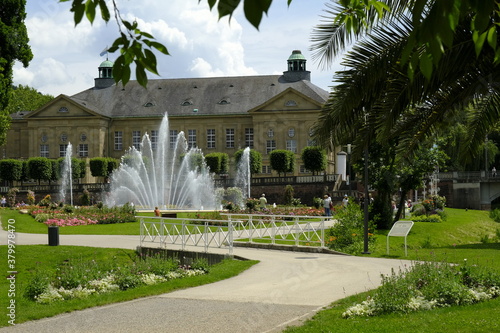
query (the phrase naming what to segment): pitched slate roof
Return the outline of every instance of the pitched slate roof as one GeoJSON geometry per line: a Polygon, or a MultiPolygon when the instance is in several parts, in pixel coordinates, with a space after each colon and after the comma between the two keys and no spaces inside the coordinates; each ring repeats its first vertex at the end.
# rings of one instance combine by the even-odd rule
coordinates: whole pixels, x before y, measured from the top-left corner
{"type": "Polygon", "coordinates": [[[285,82],[283,75],[264,75],[260,76],[247,76],[175,79],[164,79],[148,80],[147,90],[134,81],[130,81],[125,87],[120,83],[104,89],[91,88],[69,97],[74,101],[97,113],[110,117],[150,117],[162,116],[166,112],[171,116],[216,115],[226,115],[245,114],[250,110],[258,107],[289,88],[293,89],[321,105],[326,102],[329,93],[306,80],[294,82],[285,82]]]}

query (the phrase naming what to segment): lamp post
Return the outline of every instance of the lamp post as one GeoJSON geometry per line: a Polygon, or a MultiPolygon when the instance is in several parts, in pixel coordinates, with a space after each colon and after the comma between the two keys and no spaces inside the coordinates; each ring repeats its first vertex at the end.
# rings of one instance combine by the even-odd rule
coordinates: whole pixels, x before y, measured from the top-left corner
{"type": "MultiPolygon", "coordinates": [[[[369,197],[368,182],[368,144],[369,140],[367,135],[364,150],[364,249],[363,254],[370,254],[368,247],[368,229],[369,215],[369,211],[368,207],[370,203],[369,197]]],[[[365,126],[368,126],[368,114],[363,106],[363,108],[365,119],[365,126]]]]}
{"type": "Polygon", "coordinates": [[[364,150],[364,249],[363,254],[370,254],[368,247],[368,227],[369,215],[369,211],[368,207],[370,203],[369,197],[368,182],[368,145],[366,142],[364,150]]]}

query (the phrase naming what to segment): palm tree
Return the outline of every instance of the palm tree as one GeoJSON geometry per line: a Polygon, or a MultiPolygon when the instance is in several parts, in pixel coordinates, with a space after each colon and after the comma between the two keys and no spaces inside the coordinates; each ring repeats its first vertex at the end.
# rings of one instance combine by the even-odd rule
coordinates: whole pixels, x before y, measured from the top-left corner
{"type": "MultiPolygon", "coordinates": [[[[484,48],[478,57],[470,28],[472,15],[464,16],[457,26],[452,47],[446,49],[429,79],[417,68],[411,79],[406,74],[411,62],[402,63],[406,46],[413,30],[412,20],[407,12],[400,10],[362,36],[355,36],[356,43],[343,59],[344,70],[337,72],[334,77],[335,87],[330,96],[315,127],[316,138],[319,143],[339,145],[353,142],[357,148],[354,153],[359,155],[361,149],[372,139],[382,144],[396,142],[399,152],[409,153],[423,141],[454,122],[456,114],[465,107],[472,105],[467,121],[468,134],[463,155],[471,157],[500,117],[499,88],[499,70],[495,63],[494,49],[484,48]]],[[[336,25],[334,19],[339,13],[335,11],[335,6],[331,5],[328,13],[332,15],[330,23],[319,25],[313,33],[313,49],[317,52],[315,56],[325,63],[334,53],[346,47],[346,42],[352,38],[342,26],[336,25]]],[[[413,52],[423,52],[423,46],[413,52]]]]}
{"type": "MultiPolygon", "coordinates": [[[[404,61],[409,41],[413,37],[414,27],[410,12],[398,7],[399,1],[386,1],[393,3],[398,10],[375,26],[367,27],[358,35],[349,34],[347,29],[334,21],[339,14],[337,6],[329,5],[331,20],[317,27],[313,34],[313,49],[317,58],[324,63],[330,61],[332,56],[345,49],[348,41],[354,41],[352,48],[344,57],[342,63],[345,69],[334,74],[335,86],[314,128],[316,140],[323,146],[353,144],[353,158],[361,157],[364,148],[386,147],[384,166],[387,176],[412,165],[412,157],[425,143],[428,147],[437,134],[455,124],[465,107],[472,106],[466,117],[467,134],[462,145],[464,156],[471,158],[500,117],[498,76],[500,72],[494,64],[495,56],[493,48],[483,48],[478,57],[472,34],[470,30],[472,15],[464,15],[456,27],[453,38],[453,45],[445,50],[429,78],[417,66],[419,57],[412,57],[410,61],[404,61]]],[[[379,179],[379,193],[382,198],[379,211],[384,212],[390,203],[390,193],[398,186],[391,177],[379,179]]],[[[415,47],[412,51],[425,57],[426,45],[415,47]]]]}

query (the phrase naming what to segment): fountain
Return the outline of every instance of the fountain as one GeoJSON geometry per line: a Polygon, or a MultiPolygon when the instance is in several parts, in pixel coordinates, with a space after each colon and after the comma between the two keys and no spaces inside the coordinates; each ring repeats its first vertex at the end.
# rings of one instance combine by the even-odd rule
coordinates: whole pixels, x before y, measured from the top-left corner
{"type": "Polygon", "coordinates": [[[72,160],[71,162],[72,154],[72,147],[71,143],[68,143],[64,159],[62,165],[62,176],[61,185],[59,193],[61,202],[65,202],[66,196],[66,191],[69,187],[70,193],[70,201],[71,207],[73,204],[73,193],[72,184],[73,186],[72,177],[72,160]]]}
{"type": "Polygon", "coordinates": [[[205,163],[201,150],[195,148],[187,149],[188,145],[183,132],[179,133],[175,142],[170,142],[168,117],[166,113],[160,124],[158,140],[155,148],[147,134],[143,135],[140,150],[131,147],[122,158],[119,168],[112,173],[110,181],[111,187],[109,194],[105,201],[108,206],[122,205],[130,202],[140,209],[151,209],[158,207],[171,210],[176,209],[219,209],[221,201],[216,199],[214,181],[205,163]]]}
{"type": "Polygon", "coordinates": [[[250,148],[248,147],[244,149],[244,150],[240,160],[238,164],[237,169],[235,181],[235,187],[241,188],[244,200],[250,198],[251,173],[250,170],[250,148]]]}

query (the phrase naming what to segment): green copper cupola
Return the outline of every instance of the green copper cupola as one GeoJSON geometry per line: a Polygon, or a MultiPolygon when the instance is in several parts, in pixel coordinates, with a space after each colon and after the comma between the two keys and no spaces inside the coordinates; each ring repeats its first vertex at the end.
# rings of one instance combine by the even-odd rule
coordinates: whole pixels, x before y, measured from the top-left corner
{"type": "Polygon", "coordinates": [[[99,73],[99,77],[95,79],[95,88],[98,89],[106,88],[111,86],[115,83],[114,80],[112,71],[114,63],[113,62],[106,59],[106,60],[102,62],[98,68],[99,73]]]}
{"type": "Polygon", "coordinates": [[[306,71],[306,58],[302,54],[300,50],[293,50],[287,61],[288,69],[287,71],[283,72],[285,80],[289,82],[294,82],[304,80],[310,81],[310,71],[306,71]]]}

